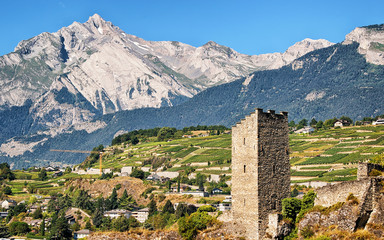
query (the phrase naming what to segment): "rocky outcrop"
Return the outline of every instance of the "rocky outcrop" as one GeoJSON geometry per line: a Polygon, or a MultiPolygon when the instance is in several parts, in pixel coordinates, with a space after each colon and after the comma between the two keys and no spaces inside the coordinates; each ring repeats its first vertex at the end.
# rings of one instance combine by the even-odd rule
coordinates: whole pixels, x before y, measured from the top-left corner
{"type": "Polygon", "coordinates": [[[327,204],[327,207],[317,205],[301,219],[298,225],[299,235],[312,234],[326,234],[331,230],[343,231],[347,234],[354,234],[365,229],[366,232],[372,233],[378,238],[384,238],[384,205],[383,182],[383,178],[379,177],[374,178],[368,178],[363,181],[370,183],[365,185],[362,180],[358,180],[350,182],[342,183],[333,186],[328,186],[321,189],[317,193],[320,199],[326,196],[333,198],[329,190],[333,190],[334,200],[337,201],[341,187],[349,189],[352,193],[344,200],[347,202],[339,202],[332,205],[327,204]],[[351,183],[361,185],[360,189],[353,189],[351,183]],[[357,190],[362,192],[360,197],[355,196],[357,190]],[[324,191],[325,189],[329,191],[324,191]]]}
{"type": "Polygon", "coordinates": [[[367,61],[373,64],[380,65],[384,65],[384,24],[381,25],[375,25],[364,27],[360,27],[355,29],[347,35],[345,39],[344,44],[349,44],[353,42],[357,42],[360,44],[358,49],[359,53],[364,54],[367,61]]]}
{"type": "Polygon", "coordinates": [[[303,229],[309,228],[314,231],[322,229],[323,230],[327,229],[333,225],[337,225],[340,230],[344,230],[352,232],[355,230],[356,222],[358,218],[358,209],[357,205],[348,204],[344,204],[341,208],[337,209],[337,208],[333,211],[329,212],[325,209],[314,210],[307,214],[305,216],[300,222],[298,226],[299,232],[305,230],[303,229]]]}

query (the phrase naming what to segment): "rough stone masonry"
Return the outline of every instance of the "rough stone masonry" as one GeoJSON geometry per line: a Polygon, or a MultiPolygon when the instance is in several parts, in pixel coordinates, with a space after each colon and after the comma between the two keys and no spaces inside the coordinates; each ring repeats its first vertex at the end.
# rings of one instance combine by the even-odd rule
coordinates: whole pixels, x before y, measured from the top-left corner
{"type": "Polygon", "coordinates": [[[281,200],[288,197],[290,193],[290,170],[289,153],[288,120],[288,113],[284,112],[277,114],[271,110],[265,112],[261,109],[256,109],[255,112],[243,119],[232,128],[232,212],[234,228],[237,232],[241,232],[248,239],[262,239],[268,226],[268,216],[272,213],[281,212],[281,200]]]}

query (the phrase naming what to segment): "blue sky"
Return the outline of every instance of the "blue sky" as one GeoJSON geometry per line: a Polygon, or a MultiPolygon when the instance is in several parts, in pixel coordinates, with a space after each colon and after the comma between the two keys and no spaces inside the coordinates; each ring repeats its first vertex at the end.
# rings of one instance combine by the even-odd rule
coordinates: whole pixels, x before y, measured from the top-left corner
{"type": "Polygon", "coordinates": [[[361,26],[384,23],[384,1],[380,0],[307,0],[303,1],[287,0],[255,0],[251,1],[233,0],[194,0],[188,1],[182,0],[81,0],[1,0],[0,29],[1,33],[0,42],[0,56],[12,51],[21,40],[28,39],[43,32],[55,32],[62,27],[70,25],[73,21],[84,22],[95,13],[100,14],[105,20],[110,21],[128,34],[132,34],[147,40],[169,40],[178,41],[195,46],[200,46],[211,40],[245,54],[258,54],[284,51],[293,44],[306,38],[318,39],[322,38],[334,42],[341,42],[347,34],[356,27],[361,26]]]}

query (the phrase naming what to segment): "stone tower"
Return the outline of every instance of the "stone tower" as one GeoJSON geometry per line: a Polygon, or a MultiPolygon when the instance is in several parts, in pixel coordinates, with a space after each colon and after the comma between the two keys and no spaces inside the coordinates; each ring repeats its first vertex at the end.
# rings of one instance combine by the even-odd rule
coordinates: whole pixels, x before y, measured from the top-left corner
{"type": "Polygon", "coordinates": [[[290,196],[290,172],[288,126],[288,113],[284,112],[277,114],[271,110],[265,112],[261,109],[256,109],[255,112],[243,119],[232,128],[232,211],[234,224],[234,228],[238,231],[242,231],[248,239],[262,239],[268,226],[268,220],[269,214],[281,211],[281,200],[290,196]]]}

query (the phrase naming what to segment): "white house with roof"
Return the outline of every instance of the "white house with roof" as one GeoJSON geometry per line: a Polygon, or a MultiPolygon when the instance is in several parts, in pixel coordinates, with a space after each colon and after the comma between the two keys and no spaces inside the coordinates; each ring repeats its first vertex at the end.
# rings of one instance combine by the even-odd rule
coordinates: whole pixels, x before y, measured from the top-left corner
{"type": "Polygon", "coordinates": [[[309,134],[314,132],[314,128],[307,126],[305,127],[295,131],[294,133],[299,134],[309,134]]]}
{"type": "Polygon", "coordinates": [[[132,216],[137,219],[140,223],[144,223],[148,218],[149,214],[149,208],[145,208],[132,212],[132,216]]]}
{"type": "Polygon", "coordinates": [[[1,202],[1,207],[5,209],[9,209],[11,206],[15,206],[17,205],[16,201],[9,199],[7,200],[1,201],[0,204],[1,202]]]}
{"type": "Polygon", "coordinates": [[[121,170],[121,176],[130,176],[131,172],[132,174],[133,167],[131,166],[124,166],[126,167],[122,167],[121,170]]]}
{"type": "Polygon", "coordinates": [[[92,232],[93,231],[91,231],[87,229],[84,229],[74,232],[74,238],[75,240],[89,237],[92,232]]]}
{"type": "Polygon", "coordinates": [[[115,210],[106,211],[104,214],[105,217],[109,217],[113,219],[113,218],[117,218],[121,216],[123,216],[127,218],[128,219],[131,215],[132,217],[132,212],[128,210],[122,209],[113,209],[115,210]]]}

